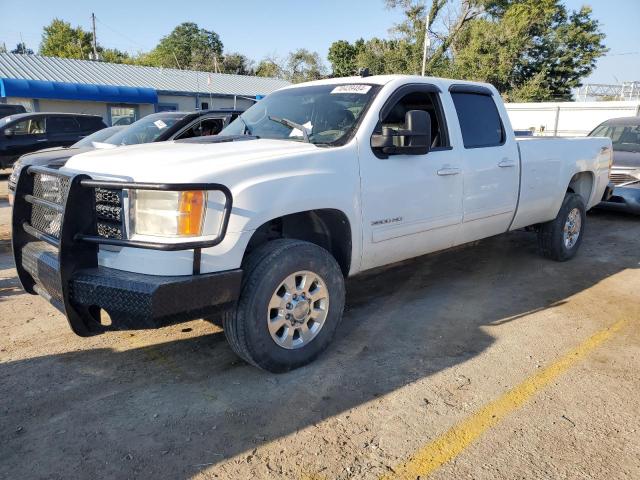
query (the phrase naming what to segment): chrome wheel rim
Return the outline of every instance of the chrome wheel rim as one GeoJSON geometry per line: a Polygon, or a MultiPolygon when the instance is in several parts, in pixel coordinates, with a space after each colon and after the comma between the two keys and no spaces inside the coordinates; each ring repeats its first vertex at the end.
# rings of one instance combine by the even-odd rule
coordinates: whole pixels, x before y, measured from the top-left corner
{"type": "Polygon", "coordinates": [[[275,343],[279,346],[286,349],[296,349],[306,346],[318,335],[324,324],[328,314],[329,302],[329,294],[324,281],[320,275],[310,271],[299,271],[288,276],[283,280],[273,294],[268,306],[267,323],[270,334],[275,343]]]}
{"type": "Polygon", "coordinates": [[[571,249],[576,243],[580,235],[581,231],[581,222],[582,224],[581,213],[578,208],[573,208],[569,213],[566,220],[563,231],[563,236],[564,244],[567,249],[571,249]]]}

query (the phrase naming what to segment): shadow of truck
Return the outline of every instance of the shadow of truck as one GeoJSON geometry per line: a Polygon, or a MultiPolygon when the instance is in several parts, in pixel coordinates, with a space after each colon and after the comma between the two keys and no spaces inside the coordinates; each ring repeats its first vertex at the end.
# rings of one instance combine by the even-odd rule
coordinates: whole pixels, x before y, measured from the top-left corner
{"type": "Polygon", "coordinates": [[[622,270],[638,268],[640,257],[640,223],[636,219],[599,213],[591,215],[586,238],[578,257],[569,263],[557,263],[542,259],[536,253],[535,236],[521,231],[489,239],[474,247],[421,258],[349,280],[346,316],[329,351],[312,365],[284,375],[272,375],[244,364],[234,356],[220,333],[118,351],[99,349],[48,355],[0,364],[0,477],[15,478],[61,477],[160,478],[191,478],[200,469],[315,424],[482,354],[494,341],[481,327],[512,321],[531,312],[548,308],[622,270]]]}

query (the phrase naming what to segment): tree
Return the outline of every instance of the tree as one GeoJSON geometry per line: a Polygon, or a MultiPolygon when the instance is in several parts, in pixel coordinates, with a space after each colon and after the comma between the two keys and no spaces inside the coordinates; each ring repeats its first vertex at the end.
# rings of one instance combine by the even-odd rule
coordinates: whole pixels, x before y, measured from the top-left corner
{"type": "MultiPolygon", "coordinates": [[[[340,40],[333,43],[329,48],[328,59],[332,66],[332,75],[338,77],[349,76],[355,74],[357,70],[357,56],[359,51],[358,42],[352,44],[344,40],[340,40]]],[[[361,39],[358,41],[364,43],[364,40],[361,39]]]]}
{"type": "Polygon", "coordinates": [[[104,48],[98,45],[97,49],[100,60],[105,62],[114,63],[133,63],[134,59],[126,52],[121,51],[117,49],[104,48]]]}
{"type": "Polygon", "coordinates": [[[255,73],[253,66],[253,61],[244,55],[236,52],[234,53],[224,54],[222,62],[222,69],[223,73],[226,73],[240,75],[254,75],[255,73]]]}
{"type": "Polygon", "coordinates": [[[545,100],[556,98],[569,99],[573,88],[580,86],[580,80],[592,72],[598,58],[607,51],[598,21],[592,18],[590,9],[586,7],[570,13],[559,0],[433,0],[427,5],[418,0],[385,0],[386,5],[390,8],[403,10],[404,19],[392,28],[393,38],[361,40],[352,45],[343,41],[334,42],[329,51],[329,58],[335,75],[362,67],[369,67],[372,73],[420,73],[422,66],[423,46],[426,33],[430,34],[431,46],[427,52],[426,71],[431,75],[486,81],[494,84],[505,97],[522,101],[545,100]]]}
{"type": "Polygon", "coordinates": [[[279,60],[274,57],[267,57],[259,62],[259,63],[255,70],[255,74],[260,77],[284,78],[284,69],[281,65],[279,60]]]}
{"type": "Polygon", "coordinates": [[[16,45],[16,48],[11,51],[11,53],[16,54],[24,54],[31,55],[35,52],[31,49],[26,47],[26,44],[23,42],[21,42],[16,45]]]}
{"type": "Polygon", "coordinates": [[[40,47],[40,55],[78,59],[87,59],[92,51],[92,34],[83,30],[80,26],[72,28],[70,23],[64,21],[56,18],[49,25],[44,27],[40,47]]]}
{"type": "Polygon", "coordinates": [[[285,78],[291,82],[296,83],[319,79],[326,75],[326,69],[318,53],[302,48],[290,53],[287,59],[285,73],[285,78]]]}
{"type": "Polygon", "coordinates": [[[140,62],[146,65],[210,71],[214,71],[216,62],[222,61],[223,44],[217,33],[200,28],[196,23],[186,22],[179,25],[168,35],[162,38],[156,47],[149,53],[141,57],[140,62]]]}

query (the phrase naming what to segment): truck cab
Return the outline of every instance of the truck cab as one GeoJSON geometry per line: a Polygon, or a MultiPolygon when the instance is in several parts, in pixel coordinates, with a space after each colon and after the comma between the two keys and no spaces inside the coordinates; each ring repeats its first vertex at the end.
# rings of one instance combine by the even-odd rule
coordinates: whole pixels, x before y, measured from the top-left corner
{"type": "Polygon", "coordinates": [[[413,76],[379,76],[332,79],[291,86],[273,93],[240,115],[216,137],[205,137],[74,155],[60,170],[32,167],[20,172],[13,217],[15,260],[24,289],[44,296],[66,314],[73,331],[84,336],[119,328],[147,328],[212,315],[217,316],[234,351],[248,362],[272,372],[287,371],[312,361],[328,347],[343,315],[346,276],[524,227],[537,232],[541,254],[557,261],[570,260],[580,248],[587,210],[600,201],[607,186],[611,157],[610,139],[516,139],[497,90],[489,84],[413,76]],[[101,311],[109,312],[105,323],[101,311]]]}

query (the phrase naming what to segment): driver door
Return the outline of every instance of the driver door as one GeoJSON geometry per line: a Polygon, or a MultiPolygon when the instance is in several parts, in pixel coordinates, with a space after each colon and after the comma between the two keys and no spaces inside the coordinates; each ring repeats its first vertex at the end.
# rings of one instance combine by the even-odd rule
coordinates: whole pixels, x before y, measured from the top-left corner
{"type": "Polygon", "coordinates": [[[383,126],[399,129],[404,128],[405,113],[410,110],[425,110],[431,116],[432,130],[432,148],[426,155],[390,155],[386,158],[368,145],[360,145],[360,159],[362,183],[363,256],[361,266],[363,270],[395,262],[451,247],[462,222],[462,211],[463,181],[462,166],[458,152],[451,148],[438,89],[426,84],[403,86],[391,96],[388,102],[381,110],[381,119],[375,131],[381,131],[383,126]]]}

